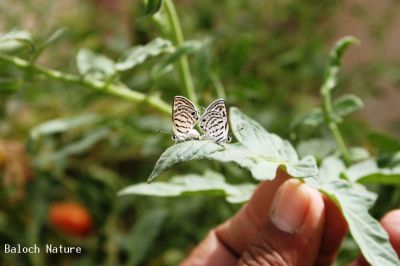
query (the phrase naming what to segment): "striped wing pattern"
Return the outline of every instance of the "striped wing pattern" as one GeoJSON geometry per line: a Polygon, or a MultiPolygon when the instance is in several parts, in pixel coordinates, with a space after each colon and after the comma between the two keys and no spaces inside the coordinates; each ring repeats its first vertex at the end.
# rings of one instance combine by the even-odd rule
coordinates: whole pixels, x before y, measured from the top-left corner
{"type": "Polygon", "coordinates": [[[188,99],[182,96],[175,96],[173,101],[172,114],[173,131],[173,135],[172,139],[177,142],[182,141],[189,139],[199,138],[200,134],[194,128],[199,118],[199,114],[196,108],[192,102],[188,99]]]}
{"type": "Polygon", "coordinates": [[[211,103],[206,109],[204,113],[200,119],[200,127],[205,133],[203,138],[212,140],[219,144],[225,143],[226,142],[230,142],[231,139],[228,134],[229,130],[228,117],[226,104],[223,99],[218,99],[211,103]]]}

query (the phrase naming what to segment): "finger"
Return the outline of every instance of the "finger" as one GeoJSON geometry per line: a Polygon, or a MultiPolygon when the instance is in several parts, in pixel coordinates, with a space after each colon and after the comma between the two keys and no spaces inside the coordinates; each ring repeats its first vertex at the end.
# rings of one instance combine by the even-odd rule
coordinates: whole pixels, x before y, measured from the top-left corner
{"type": "MultiPolygon", "coordinates": [[[[381,224],[384,229],[388,234],[390,242],[400,259],[400,209],[399,209],[388,212],[381,220],[381,224]]],[[[350,264],[352,266],[365,266],[369,265],[365,259],[361,254],[357,259],[350,264]]]]}
{"type": "Polygon", "coordinates": [[[187,259],[181,263],[181,266],[213,266],[211,265],[220,266],[227,266],[236,265],[238,258],[219,241],[215,234],[215,232],[213,229],[207,236],[191,253],[187,259]]]}
{"type": "Polygon", "coordinates": [[[189,256],[181,265],[196,265],[200,266],[205,265],[235,265],[242,252],[235,248],[242,244],[245,238],[247,243],[256,236],[257,232],[250,229],[253,228],[253,224],[258,224],[258,228],[262,226],[262,222],[267,218],[269,212],[264,209],[269,207],[272,202],[275,192],[283,182],[290,178],[284,171],[278,170],[275,180],[268,182],[264,182],[259,185],[249,202],[233,217],[215,230],[211,231],[203,241],[193,250],[189,256]],[[225,243],[229,243],[227,246],[225,243]]]}
{"type": "Polygon", "coordinates": [[[240,256],[249,245],[252,240],[256,237],[261,229],[264,225],[269,216],[269,210],[276,192],[283,182],[284,182],[291,177],[282,170],[278,170],[276,178],[272,181],[260,183],[249,202],[234,216],[216,229],[216,235],[222,243],[226,245],[231,250],[240,256]]]}
{"type": "Polygon", "coordinates": [[[348,230],[348,226],[340,210],[332,200],[325,196],[323,196],[324,203],[325,209],[325,221],[320,248],[317,257],[315,264],[319,266],[326,265],[332,265],[335,259],[340,248],[342,242],[345,237],[348,230]]]}
{"type": "Polygon", "coordinates": [[[316,190],[304,184],[297,180],[292,179],[287,181],[280,187],[275,196],[269,213],[269,217],[265,220],[257,236],[250,244],[239,261],[239,265],[314,265],[318,252],[322,235],[325,215],[324,210],[324,203],[321,194],[316,190]]]}
{"type": "Polygon", "coordinates": [[[388,213],[382,218],[381,223],[386,232],[388,233],[390,242],[399,257],[400,257],[400,209],[398,209],[392,211],[388,213]]]}

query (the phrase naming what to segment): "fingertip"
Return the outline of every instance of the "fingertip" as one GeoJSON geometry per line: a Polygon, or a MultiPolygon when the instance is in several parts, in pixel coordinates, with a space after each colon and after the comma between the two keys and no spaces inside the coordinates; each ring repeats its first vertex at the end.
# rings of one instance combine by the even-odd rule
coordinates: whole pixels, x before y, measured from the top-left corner
{"type": "Polygon", "coordinates": [[[400,209],[396,209],[391,211],[384,216],[381,220],[381,224],[384,229],[388,233],[390,242],[393,247],[397,253],[398,256],[400,256],[400,209]]]}
{"type": "Polygon", "coordinates": [[[285,182],[278,190],[273,202],[271,210],[271,221],[281,230],[288,233],[294,233],[298,231],[311,230],[313,221],[319,220],[315,216],[323,212],[323,203],[320,195],[317,191],[295,179],[292,179],[285,182]],[[307,221],[311,221],[311,224],[307,221]]]}

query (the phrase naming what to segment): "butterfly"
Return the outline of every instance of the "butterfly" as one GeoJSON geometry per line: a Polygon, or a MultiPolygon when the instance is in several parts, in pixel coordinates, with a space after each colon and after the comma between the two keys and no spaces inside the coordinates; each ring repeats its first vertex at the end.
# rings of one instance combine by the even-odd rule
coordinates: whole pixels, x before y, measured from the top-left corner
{"type": "Polygon", "coordinates": [[[174,96],[172,111],[173,135],[172,139],[176,142],[185,141],[189,139],[209,139],[214,141],[218,144],[220,144],[231,141],[231,137],[228,134],[229,130],[227,109],[225,101],[222,99],[215,100],[205,109],[204,113],[199,120],[199,113],[194,104],[188,99],[182,96],[174,96]],[[200,128],[206,133],[200,137],[199,133],[194,127],[200,120],[200,128]]]}
{"type": "Polygon", "coordinates": [[[223,99],[218,99],[213,102],[206,108],[204,113],[200,119],[200,128],[206,133],[200,139],[210,139],[214,141],[218,144],[220,144],[231,141],[231,137],[227,134],[229,133],[228,114],[226,104],[223,99]]]}
{"type": "Polygon", "coordinates": [[[173,100],[172,113],[173,134],[172,139],[176,142],[184,141],[190,139],[199,139],[200,135],[198,131],[194,128],[199,118],[199,113],[194,104],[188,99],[182,96],[175,96],[173,100]]]}

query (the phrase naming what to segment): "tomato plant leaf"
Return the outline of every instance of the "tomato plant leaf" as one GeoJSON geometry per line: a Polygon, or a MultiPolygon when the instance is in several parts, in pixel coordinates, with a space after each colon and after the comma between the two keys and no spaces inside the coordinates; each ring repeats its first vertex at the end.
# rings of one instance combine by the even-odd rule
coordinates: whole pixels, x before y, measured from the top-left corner
{"type": "Polygon", "coordinates": [[[387,134],[374,132],[376,133],[370,133],[368,136],[369,141],[376,147],[383,151],[391,153],[394,153],[400,151],[400,140],[397,139],[387,134]]]}
{"type": "Polygon", "coordinates": [[[387,234],[381,226],[378,221],[373,218],[368,212],[368,208],[374,201],[368,193],[354,189],[349,183],[344,180],[330,180],[332,181],[323,182],[322,186],[316,187],[322,192],[331,198],[340,208],[349,226],[350,231],[354,239],[359,246],[364,256],[371,265],[399,265],[399,261],[395,252],[389,242],[387,234]]]}
{"type": "Polygon", "coordinates": [[[128,261],[125,265],[139,265],[144,258],[146,254],[150,249],[156,238],[159,234],[166,219],[168,215],[167,209],[158,208],[156,209],[150,210],[147,212],[136,221],[135,224],[129,232],[124,232],[121,236],[121,245],[123,249],[127,252],[128,256],[128,261]]]}
{"type": "Polygon", "coordinates": [[[107,79],[115,74],[114,61],[109,58],[103,55],[94,52],[86,48],[83,48],[79,50],[77,57],[77,63],[78,69],[80,74],[91,78],[100,79],[107,79]]]}
{"type": "Polygon", "coordinates": [[[5,78],[0,78],[0,95],[3,95],[15,93],[21,86],[22,84],[22,80],[18,80],[5,78]]]}
{"type": "Polygon", "coordinates": [[[357,111],[362,109],[363,108],[363,104],[362,100],[358,97],[354,95],[347,94],[347,95],[342,96],[337,99],[333,102],[333,110],[335,114],[341,117],[343,117],[349,114],[357,111]]]}
{"type": "Polygon", "coordinates": [[[319,173],[319,177],[307,178],[305,182],[325,194],[339,206],[349,226],[350,231],[354,239],[360,248],[367,261],[372,265],[399,265],[399,260],[388,240],[388,236],[377,220],[376,220],[369,214],[368,210],[373,204],[376,198],[376,194],[369,192],[362,186],[348,182],[347,180],[341,179],[341,176],[346,170],[344,163],[339,159],[335,157],[328,157],[322,163],[321,168],[319,173]]]}
{"type": "Polygon", "coordinates": [[[235,203],[240,203],[248,201],[256,187],[254,184],[247,183],[249,184],[232,185],[226,182],[224,176],[216,172],[208,170],[202,175],[196,174],[190,174],[174,177],[167,182],[154,182],[150,184],[146,183],[141,183],[130,186],[120,191],[118,195],[126,195],[131,194],[166,197],[173,197],[197,194],[207,194],[224,196],[228,202],[235,203]]]}
{"type": "Polygon", "coordinates": [[[162,5],[162,0],[147,0],[143,2],[145,2],[146,12],[145,10],[145,15],[149,16],[153,16],[155,14],[161,9],[162,5]]]}
{"type": "Polygon", "coordinates": [[[168,55],[162,60],[158,63],[152,68],[151,73],[152,77],[156,79],[164,75],[170,71],[171,67],[170,66],[180,58],[185,55],[192,53],[201,49],[208,43],[208,41],[204,41],[192,40],[190,41],[185,41],[183,44],[176,48],[174,52],[168,55]]]}
{"type": "Polygon", "coordinates": [[[38,125],[30,130],[30,137],[35,140],[42,136],[47,135],[63,132],[76,128],[90,125],[98,121],[99,117],[95,114],[89,113],[87,114],[83,114],[75,117],[67,118],[61,118],[57,119],[49,120],[38,125]]]}
{"type": "Polygon", "coordinates": [[[300,141],[296,148],[297,151],[300,157],[307,156],[305,155],[310,155],[315,156],[317,160],[321,160],[331,154],[336,150],[336,143],[330,138],[315,138],[311,139],[300,141]]]}
{"type": "Polygon", "coordinates": [[[103,140],[107,138],[110,134],[110,130],[104,127],[103,128],[99,128],[88,134],[81,139],[75,142],[69,144],[64,147],[53,153],[45,154],[38,156],[35,160],[35,164],[41,166],[48,165],[48,164],[56,161],[60,161],[71,155],[81,154],[91,149],[94,145],[103,140]]]}
{"type": "Polygon", "coordinates": [[[129,50],[124,58],[116,63],[115,67],[117,71],[125,71],[131,69],[144,62],[148,59],[166,53],[170,53],[174,51],[173,44],[168,40],[161,38],[157,38],[150,42],[145,45],[135,46],[129,50]]]}
{"type": "Polygon", "coordinates": [[[295,128],[299,126],[305,126],[316,127],[320,125],[325,121],[324,116],[322,109],[317,107],[310,110],[301,115],[294,120],[291,125],[292,128],[295,128]]]}
{"type": "Polygon", "coordinates": [[[31,61],[35,61],[41,54],[44,50],[52,44],[56,42],[65,34],[66,30],[66,28],[60,28],[50,35],[44,42],[39,45],[38,46],[34,53],[33,53],[31,61]]]}
{"type": "Polygon", "coordinates": [[[351,44],[359,44],[359,40],[356,38],[352,36],[347,36],[342,38],[335,43],[335,47],[331,50],[330,57],[330,65],[333,66],[337,66],[341,65],[342,58],[345,51],[351,44]]]}
{"type": "MultiPolygon", "coordinates": [[[[333,102],[333,110],[335,122],[342,122],[342,118],[347,115],[362,109],[363,108],[363,104],[362,100],[358,97],[354,95],[345,95],[339,98],[333,102]]],[[[314,108],[295,119],[291,126],[293,128],[297,127],[301,125],[306,126],[316,127],[321,125],[325,120],[324,114],[322,109],[317,107],[318,108],[314,108]]]]}
{"type": "Polygon", "coordinates": [[[244,114],[237,108],[233,107],[230,110],[230,119],[233,132],[236,138],[243,146],[248,148],[252,151],[273,158],[280,158],[280,160],[294,161],[298,160],[298,156],[292,145],[287,141],[282,139],[277,135],[267,132],[261,125],[244,114]]]}
{"type": "Polygon", "coordinates": [[[35,50],[35,46],[33,40],[29,32],[18,30],[14,30],[0,35],[0,51],[6,51],[15,50],[20,48],[24,46],[28,47],[30,52],[32,52],[35,50]]]}
{"type": "Polygon", "coordinates": [[[342,38],[335,43],[335,47],[331,50],[330,57],[330,63],[326,73],[326,77],[322,86],[321,87],[321,95],[325,95],[329,93],[337,84],[337,78],[339,70],[339,67],[341,63],[344,52],[348,47],[349,45],[354,44],[358,44],[359,40],[351,36],[347,36],[342,38]]]}
{"type": "Polygon", "coordinates": [[[202,159],[207,158],[207,155],[214,153],[217,151],[224,149],[224,147],[207,140],[201,141],[193,140],[191,141],[181,142],[170,147],[161,155],[156,164],[152,172],[148,178],[148,182],[151,182],[153,179],[164,171],[177,163],[191,160],[202,159]]]}
{"type": "Polygon", "coordinates": [[[352,166],[346,171],[346,175],[351,182],[356,182],[366,184],[377,184],[396,185],[400,184],[400,166],[392,168],[379,168],[376,161],[371,159],[358,163],[352,166]]]}
{"type": "Polygon", "coordinates": [[[205,140],[199,140],[189,141],[177,144],[169,148],[161,155],[148,179],[148,183],[161,173],[176,163],[192,160],[203,159],[209,159],[224,162],[232,162],[250,171],[253,177],[258,180],[270,180],[274,178],[277,168],[282,165],[288,173],[295,177],[302,178],[313,176],[317,174],[317,166],[314,158],[310,156],[299,160],[297,153],[291,144],[287,141],[274,134],[269,133],[256,122],[245,115],[238,108],[232,107],[230,110],[230,120],[233,132],[236,138],[240,142],[236,143],[219,145],[211,141],[205,140]]]}
{"type": "Polygon", "coordinates": [[[358,162],[368,159],[370,156],[370,155],[369,151],[361,147],[353,147],[349,149],[349,156],[351,161],[355,163],[358,162]]]}

